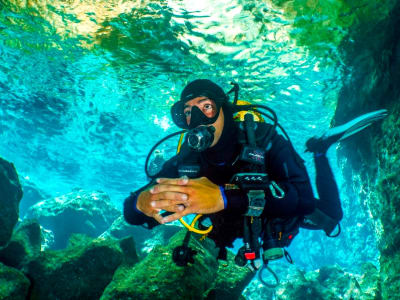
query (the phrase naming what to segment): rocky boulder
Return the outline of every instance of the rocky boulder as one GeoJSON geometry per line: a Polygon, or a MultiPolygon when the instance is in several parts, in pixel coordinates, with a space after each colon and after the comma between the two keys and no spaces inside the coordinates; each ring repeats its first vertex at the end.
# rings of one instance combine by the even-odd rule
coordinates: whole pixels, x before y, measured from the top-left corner
{"type": "Polygon", "coordinates": [[[338,266],[327,266],[315,271],[306,272],[299,270],[293,274],[276,289],[276,299],[285,300],[319,299],[324,300],[349,299],[360,300],[367,300],[380,299],[380,295],[377,269],[372,266],[367,267],[363,275],[352,274],[344,271],[338,266]]]}
{"type": "Polygon", "coordinates": [[[19,204],[23,194],[22,191],[21,185],[20,185],[17,173],[13,164],[1,158],[0,159],[0,247],[5,246],[8,242],[11,237],[14,227],[18,220],[19,212],[19,204]]]}
{"type": "Polygon", "coordinates": [[[29,286],[30,286],[30,282],[26,276],[22,272],[10,267],[8,267],[0,263],[0,299],[19,300],[25,300],[28,294],[29,286]]]}
{"type": "Polygon", "coordinates": [[[398,141],[400,137],[400,122],[399,118],[400,108],[400,3],[396,1],[388,1],[384,6],[386,14],[376,14],[375,10],[370,14],[379,18],[379,22],[371,22],[370,18],[364,18],[369,21],[367,27],[361,24],[352,31],[358,35],[348,39],[341,47],[344,52],[344,64],[352,71],[343,83],[339,96],[334,120],[334,124],[341,124],[362,113],[384,108],[388,110],[389,115],[385,120],[342,142],[338,154],[346,181],[349,185],[349,189],[360,195],[361,202],[372,220],[377,239],[378,248],[380,252],[380,272],[382,288],[382,298],[387,299],[400,299],[400,255],[398,250],[400,245],[400,187],[399,171],[400,165],[400,145],[398,141]]]}
{"type": "Polygon", "coordinates": [[[68,194],[44,200],[33,205],[28,211],[26,217],[37,219],[42,226],[50,230],[54,233],[54,243],[52,246],[53,249],[58,249],[65,248],[68,240],[72,233],[82,233],[92,237],[97,237],[109,228],[113,221],[120,216],[120,211],[113,206],[107,194],[99,191],[88,191],[77,189],[68,194]]]}
{"type": "Polygon", "coordinates": [[[234,263],[234,259],[235,255],[230,251],[228,249],[228,254],[227,261],[219,261],[219,266],[214,283],[213,287],[208,294],[206,298],[208,300],[218,299],[219,300],[227,300],[240,299],[242,296],[242,292],[251,281],[255,274],[256,273],[251,272],[249,268],[245,267],[240,267],[234,263]]]}
{"type": "Polygon", "coordinates": [[[24,220],[22,223],[18,224],[16,229],[14,231],[11,239],[7,246],[0,250],[0,261],[5,264],[12,267],[20,268],[31,259],[39,254],[41,250],[41,230],[40,226],[36,221],[32,220],[24,220]]]}
{"type": "Polygon", "coordinates": [[[158,246],[142,261],[133,268],[122,267],[116,272],[112,282],[107,286],[101,299],[203,299],[213,287],[218,267],[216,259],[217,253],[214,243],[208,239],[200,241],[198,236],[192,236],[189,246],[198,252],[194,257],[195,262],[184,267],[178,266],[173,262],[172,253],[174,248],[181,245],[187,230],[183,230],[171,238],[170,243],[166,246],[158,246]]]}
{"type": "Polygon", "coordinates": [[[115,271],[122,263],[130,267],[137,262],[137,256],[135,250],[134,242],[132,238],[120,240],[105,240],[100,238],[93,240],[89,237],[82,235],[72,235],[67,249],[59,250],[48,250],[41,252],[39,256],[29,262],[24,270],[28,275],[32,282],[31,293],[31,298],[36,299],[99,299],[104,289],[112,279],[115,271]]]}
{"type": "Polygon", "coordinates": [[[139,253],[143,256],[147,255],[150,252],[158,245],[164,245],[168,244],[169,239],[175,234],[182,229],[182,227],[173,225],[167,225],[154,227],[152,230],[147,229],[142,226],[137,226],[128,224],[125,220],[123,216],[121,216],[115,220],[107,231],[100,236],[106,238],[112,237],[111,238],[119,239],[132,236],[135,240],[135,244],[139,253]]]}

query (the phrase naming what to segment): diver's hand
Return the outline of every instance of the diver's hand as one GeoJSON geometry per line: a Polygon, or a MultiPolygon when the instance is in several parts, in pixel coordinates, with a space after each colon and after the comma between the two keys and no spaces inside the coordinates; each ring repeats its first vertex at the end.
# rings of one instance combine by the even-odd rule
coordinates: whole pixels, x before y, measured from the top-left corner
{"type": "MultiPolygon", "coordinates": [[[[162,217],[160,214],[161,209],[154,207],[154,201],[158,199],[158,195],[153,194],[148,190],[144,190],[146,191],[141,192],[137,199],[136,208],[143,213],[148,216],[153,218],[160,223],[162,223],[162,217]]],[[[171,205],[167,205],[164,209],[171,212],[179,212],[184,210],[184,206],[181,200],[175,201],[172,199],[166,200],[171,205]]],[[[170,195],[165,195],[166,198],[170,195]]]]}
{"type": "Polygon", "coordinates": [[[204,214],[216,213],[224,209],[224,202],[219,187],[215,184],[205,177],[203,177],[196,179],[186,179],[188,178],[171,179],[161,178],[157,180],[158,184],[149,191],[155,195],[159,195],[158,199],[151,204],[153,208],[170,211],[171,204],[170,200],[164,200],[163,193],[175,199],[182,195],[187,195],[187,200],[184,202],[174,204],[184,205],[184,210],[180,211],[176,211],[172,214],[161,219],[159,222],[164,223],[171,222],[191,213],[204,214]]]}

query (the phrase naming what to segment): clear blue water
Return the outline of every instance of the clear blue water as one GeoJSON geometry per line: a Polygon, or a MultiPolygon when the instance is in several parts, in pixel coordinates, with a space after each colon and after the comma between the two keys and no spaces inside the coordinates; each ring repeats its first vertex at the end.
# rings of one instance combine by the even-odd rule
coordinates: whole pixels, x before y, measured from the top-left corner
{"type": "MultiPolygon", "coordinates": [[[[348,32],[352,23],[339,16],[339,9],[333,3],[327,15],[311,13],[312,7],[300,13],[299,7],[306,6],[306,1],[298,3],[294,7],[278,6],[279,2],[239,1],[170,1],[129,2],[119,5],[112,0],[95,6],[85,2],[74,2],[68,5],[58,2],[41,3],[28,7],[0,1],[0,156],[14,163],[22,182],[30,182],[49,195],[54,196],[63,194],[76,187],[107,192],[116,206],[120,208],[127,195],[147,182],[143,169],[147,152],[156,141],[167,134],[177,130],[169,116],[169,109],[187,82],[197,78],[208,78],[218,83],[227,91],[232,80],[241,84],[240,98],[268,105],[275,110],[298,151],[306,161],[312,179],[314,174],[311,156],[303,153],[306,138],[320,134],[330,126],[340,88],[349,71],[343,64],[338,44],[348,32]]],[[[311,268],[326,263],[340,263],[350,268],[358,263],[356,255],[365,260],[377,258],[373,238],[368,237],[369,231],[364,232],[370,246],[369,251],[352,248],[351,233],[345,231],[340,239],[334,242],[314,233],[303,233],[313,247],[323,247],[321,257],[310,257],[301,247],[305,244],[293,245],[293,255],[300,265],[311,268]]],[[[344,185],[336,162],[335,149],[328,154],[340,186],[344,185]]],[[[354,208],[357,196],[343,194],[344,208],[354,208]]],[[[346,215],[344,223],[355,227],[360,220],[346,215]]],[[[339,2],[342,10],[349,10],[345,3],[339,2]]]]}

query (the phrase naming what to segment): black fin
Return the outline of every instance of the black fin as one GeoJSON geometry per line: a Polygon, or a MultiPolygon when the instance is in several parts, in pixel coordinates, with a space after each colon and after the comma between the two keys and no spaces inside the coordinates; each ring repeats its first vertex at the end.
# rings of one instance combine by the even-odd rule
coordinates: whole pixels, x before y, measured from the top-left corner
{"type": "Polygon", "coordinates": [[[355,134],[360,131],[369,126],[375,122],[385,118],[388,114],[386,109],[371,112],[360,116],[344,124],[330,129],[326,132],[320,137],[313,137],[306,141],[306,152],[321,153],[325,153],[331,145],[337,142],[355,134]]]}

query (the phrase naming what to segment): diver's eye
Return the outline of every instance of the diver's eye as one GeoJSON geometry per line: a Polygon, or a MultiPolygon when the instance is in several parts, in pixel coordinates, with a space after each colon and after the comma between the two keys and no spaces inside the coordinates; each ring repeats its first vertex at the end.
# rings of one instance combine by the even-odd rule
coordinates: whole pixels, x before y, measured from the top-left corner
{"type": "Polygon", "coordinates": [[[203,107],[203,109],[208,110],[212,109],[214,107],[210,104],[205,104],[203,107]]]}
{"type": "Polygon", "coordinates": [[[184,110],[184,114],[186,117],[190,117],[191,115],[191,110],[186,110],[185,112],[184,110]]]}

